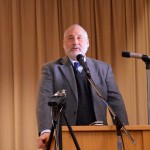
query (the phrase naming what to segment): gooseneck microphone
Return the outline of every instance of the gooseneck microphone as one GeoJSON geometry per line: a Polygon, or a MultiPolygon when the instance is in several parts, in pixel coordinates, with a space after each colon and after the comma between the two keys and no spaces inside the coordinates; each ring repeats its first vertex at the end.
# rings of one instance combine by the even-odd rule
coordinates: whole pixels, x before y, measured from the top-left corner
{"type": "Polygon", "coordinates": [[[130,58],[130,57],[134,58],[141,59],[145,62],[150,62],[150,56],[148,56],[143,54],[131,52],[125,51],[122,52],[122,57],[125,57],[130,58]]]}
{"type": "MultiPolygon", "coordinates": [[[[142,59],[143,55],[144,56],[146,55],[137,53],[132,52],[124,51],[122,53],[122,57],[130,57],[142,59]]],[[[150,59],[150,56],[148,56],[149,57],[150,59]]]]}
{"type": "Polygon", "coordinates": [[[84,60],[84,56],[82,54],[78,54],[76,57],[77,61],[80,63],[84,70],[88,78],[91,79],[91,75],[88,67],[85,61],[84,60]]]}

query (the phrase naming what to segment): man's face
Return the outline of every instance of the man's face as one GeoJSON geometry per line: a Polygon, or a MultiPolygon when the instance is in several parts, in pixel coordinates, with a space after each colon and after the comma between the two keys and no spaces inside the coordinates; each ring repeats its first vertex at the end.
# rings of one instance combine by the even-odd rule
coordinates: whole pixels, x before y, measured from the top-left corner
{"type": "Polygon", "coordinates": [[[72,59],[76,60],[76,57],[78,54],[82,54],[84,56],[86,53],[89,46],[89,41],[87,36],[84,30],[80,27],[78,26],[74,26],[76,27],[69,28],[66,32],[64,38],[63,45],[66,55],[72,59]]]}

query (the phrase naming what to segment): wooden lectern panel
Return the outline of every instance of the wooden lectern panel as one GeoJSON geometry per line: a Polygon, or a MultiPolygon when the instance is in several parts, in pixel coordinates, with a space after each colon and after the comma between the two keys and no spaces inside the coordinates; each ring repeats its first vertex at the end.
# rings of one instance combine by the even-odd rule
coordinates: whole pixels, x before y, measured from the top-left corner
{"type": "MultiPolygon", "coordinates": [[[[117,143],[118,139],[115,126],[73,126],[72,128],[81,149],[82,150],[118,150],[117,147],[117,143]]],[[[125,127],[132,137],[135,140],[136,144],[133,144],[127,135],[122,130],[123,135],[123,139],[125,148],[125,150],[150,150],[150,126],[143,126],[138,125],[134,126],[125,126],[125,127]]],[[[76,148],[70,133],[66,125],[62,129],[63,149],[64,150],[76,150],[76,148]]],[[[51,150],[55,149],[54,148],[54,145],[52,145],[50,149],[51,150]]]]}

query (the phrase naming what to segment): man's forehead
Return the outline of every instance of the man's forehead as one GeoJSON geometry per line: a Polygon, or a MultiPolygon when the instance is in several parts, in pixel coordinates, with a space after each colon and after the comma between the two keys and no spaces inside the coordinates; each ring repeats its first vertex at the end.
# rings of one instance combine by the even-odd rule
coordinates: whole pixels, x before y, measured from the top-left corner
{"type": "Polygon", "coordinates": [[[64,39],[65,37],[78,36],[83,37],[87,37],[86,31],[81,27],[79,26],[72,26],[66,30],[64,34],[64,39]]]}
{"type": "Polygon", "coordinates": [[[85,36],[85,32],[82,30],[76,30],[72,29],[74,30],[68,30],[68,32],[66,32],[66,37],[77,36],[81,36],[79,37],[85,36]]]}
{"type": "Polygon", "coordinates": [[[80,34],[80,35],[84,33],[84,31],[80,28],[70,28],[72,29],[68,29],[67,33],[69,34],[67,35],[74,34],[80,34]]]}
{"type": "Polygon", "coordinates": [[[82,36],[84,34],[75,32],[73,33],[71,33],[67,34],[68,37],[73,36],[82,36]]]}

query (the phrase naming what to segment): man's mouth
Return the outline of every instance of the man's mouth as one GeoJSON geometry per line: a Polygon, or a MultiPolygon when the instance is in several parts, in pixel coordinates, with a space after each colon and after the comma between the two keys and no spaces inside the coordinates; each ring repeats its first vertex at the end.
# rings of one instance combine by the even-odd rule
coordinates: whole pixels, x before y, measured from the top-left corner
{"type": "Polygon", "coordinates": [[[78,47],[73,47],[72,50],[80,50],[80,48],[78,47]]]}

